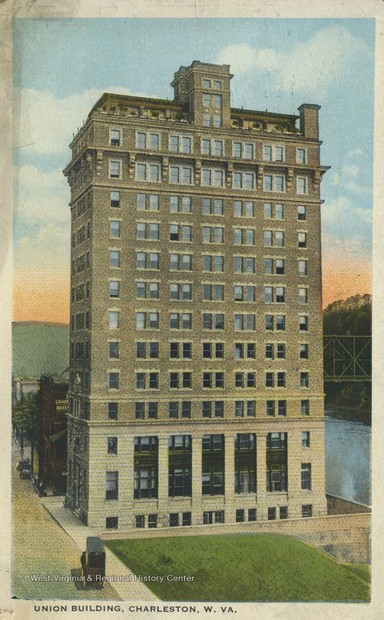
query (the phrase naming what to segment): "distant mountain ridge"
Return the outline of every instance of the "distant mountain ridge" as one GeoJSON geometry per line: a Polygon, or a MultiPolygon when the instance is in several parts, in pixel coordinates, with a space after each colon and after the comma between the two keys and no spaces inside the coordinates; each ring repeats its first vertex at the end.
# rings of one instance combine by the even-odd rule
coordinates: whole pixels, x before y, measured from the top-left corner
{"type": "Polygon", "coordinates": [[[54,377],[60,377],[69,365],[69,326],[64,324],[27,321],[12,323],[12,368],[14,378],[38,379],[42,374],[48,374],[54,377]]]}

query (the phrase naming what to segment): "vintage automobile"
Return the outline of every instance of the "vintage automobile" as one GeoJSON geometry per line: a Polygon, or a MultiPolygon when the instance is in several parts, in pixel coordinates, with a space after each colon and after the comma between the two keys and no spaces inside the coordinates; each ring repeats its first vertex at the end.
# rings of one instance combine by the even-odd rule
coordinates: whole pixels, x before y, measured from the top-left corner
{"type": "Polygon", "coordinates": [[[84,587],[93,587],[102,588],[104,584],[105,570],[105,565],[106,557],[104,544],[98,537],[90,536],[86,538],[86,551],[83,552],[81,558],[82,572],[84,579],[84,587]]]}

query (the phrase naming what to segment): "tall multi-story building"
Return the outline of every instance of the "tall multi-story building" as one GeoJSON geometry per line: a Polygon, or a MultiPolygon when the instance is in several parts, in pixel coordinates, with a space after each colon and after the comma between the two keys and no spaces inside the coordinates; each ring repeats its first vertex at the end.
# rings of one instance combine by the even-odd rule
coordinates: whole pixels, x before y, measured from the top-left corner
{"type": "Polygon", "coordinates": [[[318,105],[302,104],[297,115],[230,108],[230,67],[196,62],[175,72],[173,101],[104,93],[71,143],[72,159],[64,171],[71,188],[72,254],[67,506],[91,527],[122,529],[188,526],[307,517],[325,514],[322,321],[321,301],[320,180],[325,169],[319,161],[318,105]]]}

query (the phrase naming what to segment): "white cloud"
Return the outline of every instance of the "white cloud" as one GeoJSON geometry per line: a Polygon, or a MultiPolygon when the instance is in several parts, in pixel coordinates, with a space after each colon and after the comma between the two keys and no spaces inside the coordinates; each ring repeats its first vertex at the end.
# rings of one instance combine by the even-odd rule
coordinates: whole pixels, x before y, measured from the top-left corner
{"type": "Polygon", "coordinates": [[[329,86],[337,80],[347,70],[351,68],[356,57],[367,52],[365,44],[346,29],[337,26],[324,29],[305,42],[298,43],[292,47],[291,51],[281,52],[268,48],[260,49],[243,44],[231,45],[221,50],[215,59],[217,63],[231,64],[231,70],[237,74],[258,71],[273,71],[271,78],[274,89],[288,93],[293,91],[318,98],[324,95],[329,86]]]}
{"type": "Polygon", "coordinates": [[[372,193],[372,188],[367,186],[362,185],[354,180],[359,178],[360,168],[357,164],[352,163],[350,164],[344,164],[340,172],[337,172],[331,175],[330,180],[331,185],[341,187],[345,190],[348,190],[354,193],[362,195],[368,195],[372,193]]]}
{"type": "Polygon", "coordinates": [[[50,172],[45,172],[35,166],[30,165],[26,165],[15,169],[16,190],[15,193],[15,220],[18,225],[26,228],[31,225],[44,223],[49,220],[58,223],[67,223],[69,220],[69,209],[68,204],[70,196],[69,187],[64,177],[61,169],[56,169],[50,172]]]}
{"type": "Polygon", "coordinates": [[[254,66],[256,61],[257,51],[247,44],[234,44],[224,48],[219,52],[215,61],[218,64],[230,64],[232,73],[239,74],[245,73],[251,70],[254,66]]]}
{"type": "Polygon", "coordinates": [[[69,151],[68,146],[72,139],[73,135],[82,125],[92,107],[104,92],[116,92],[122,94],[135,94],[122,87],[109,87],[103,90],[90,89],[63,98],[59,98],[49,91],[38,91],[31,89],[15,89],[14,136],[14,148],[24,148],[40,154],[67,152],[69,158],[69,151]]]}
{"type": "Polygon", "coordinates": [[[360,255],[366,254],[370,252],[371,242],[371,231],[372,213],[370,209],[366,209],[356,205],[348,198],[344,196],[339,196],[338,198],[325,202],[322,208],[322,236],[324,248],[334,249],[346,246],[348,249],[348,255],[355,252],[360,255]]]}

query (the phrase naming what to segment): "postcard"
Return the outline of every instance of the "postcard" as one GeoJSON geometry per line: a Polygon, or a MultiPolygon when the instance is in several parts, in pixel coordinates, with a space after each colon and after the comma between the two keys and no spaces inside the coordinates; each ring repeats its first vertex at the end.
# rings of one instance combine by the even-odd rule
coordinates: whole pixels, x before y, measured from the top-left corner
{"type": "Polygon", "coordinates": [[[155,2],[121,3],[108,8],[98,1],[34,3],[5,1],[1,6],[4,145],[2,175],[4,201],[1,258],[3,295],[2,474],[4,485],[1,576],[1,617],[30,618],[178,618],[331,617],[378,618],[383,615],[382,458],[381,386],[382,218],[383,8],[379,2],[304,6],[298,2],[155,2]]]}

